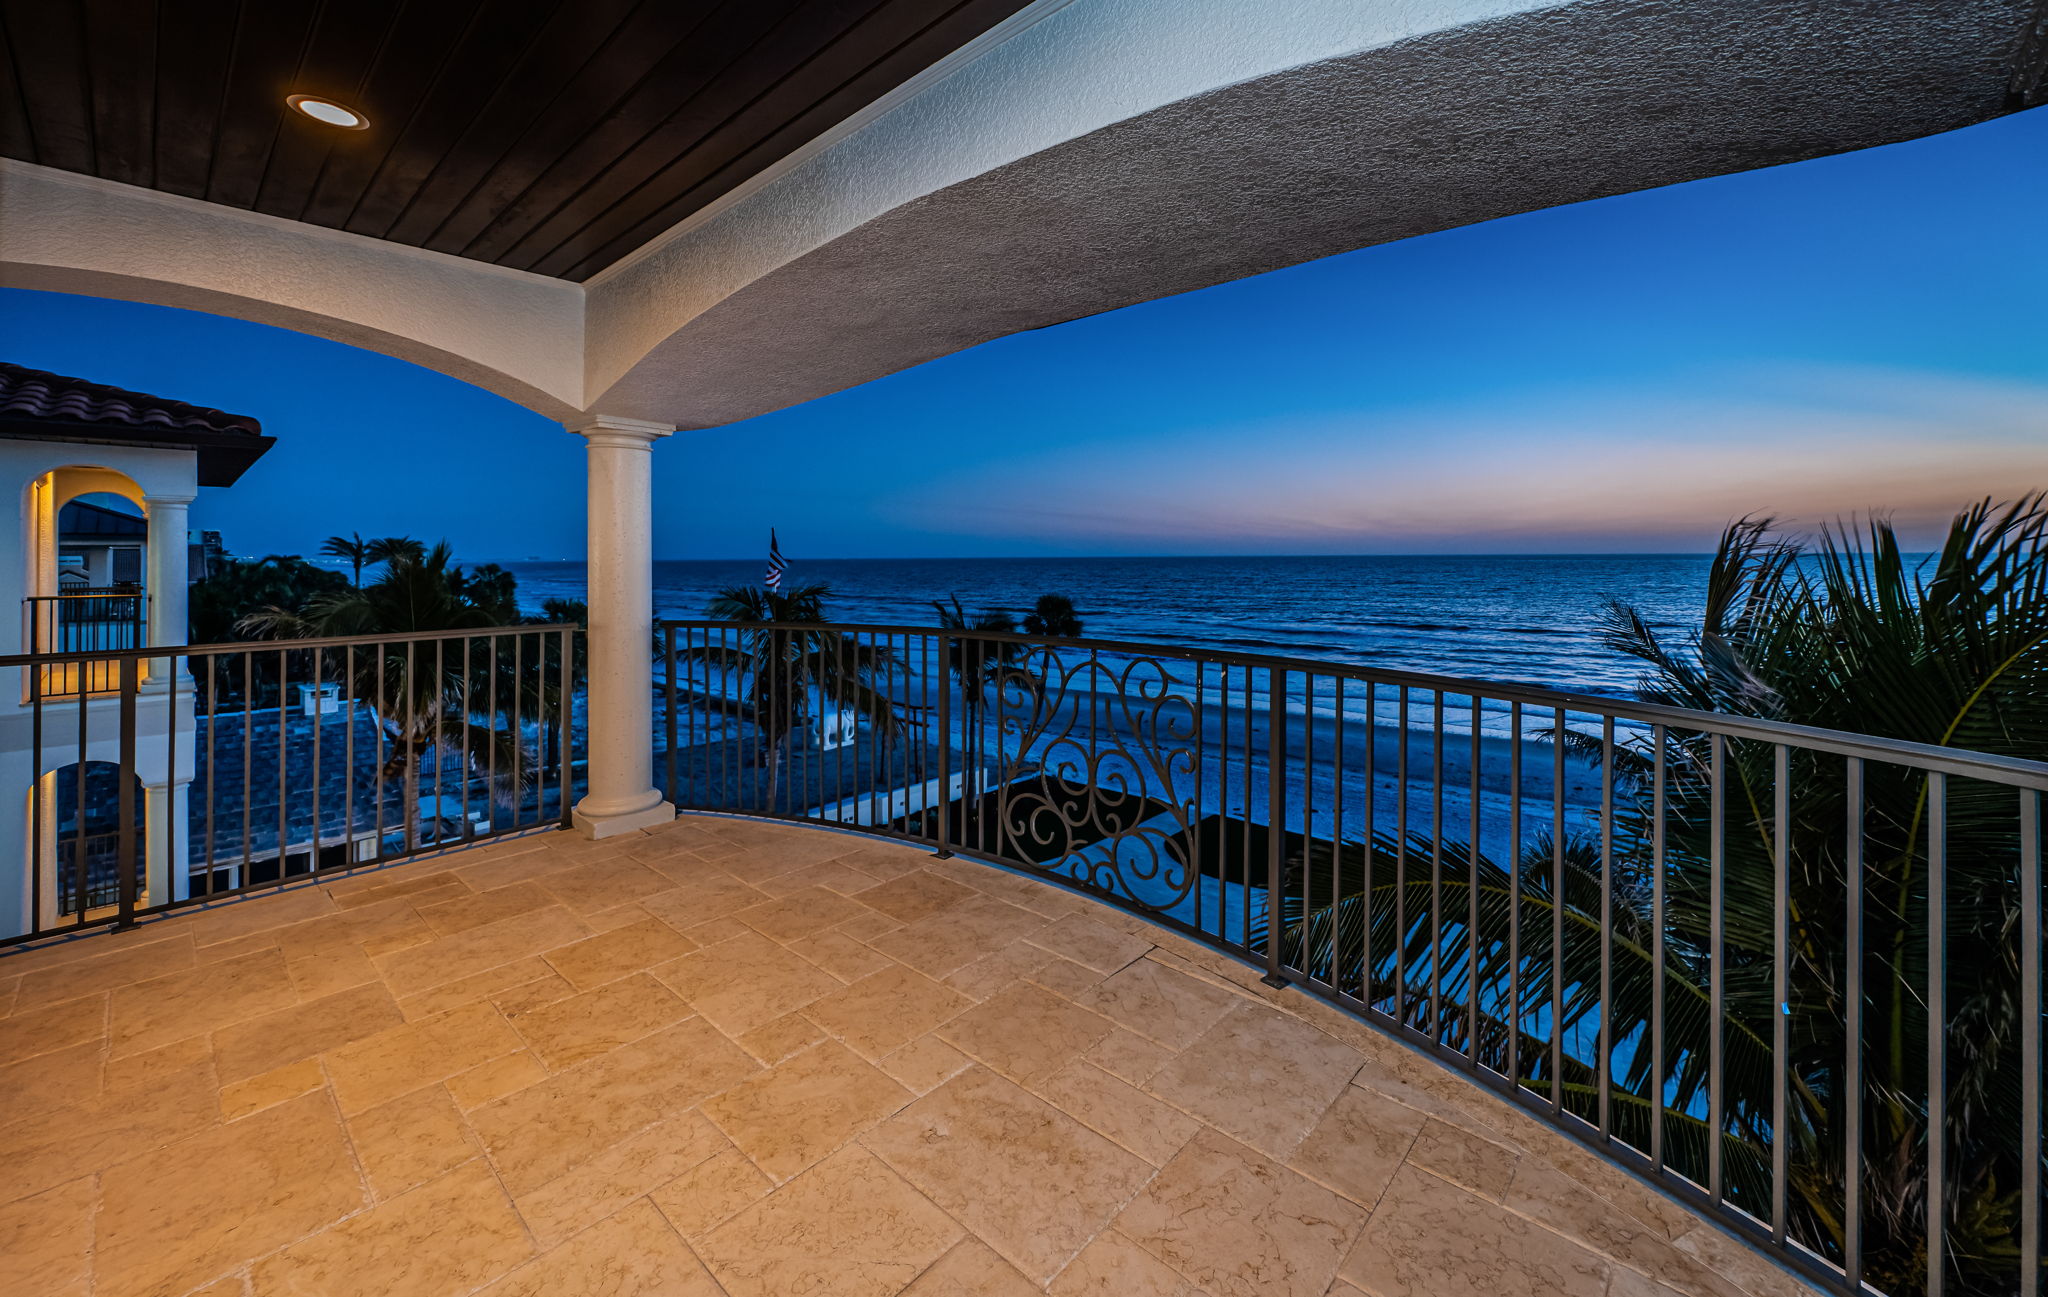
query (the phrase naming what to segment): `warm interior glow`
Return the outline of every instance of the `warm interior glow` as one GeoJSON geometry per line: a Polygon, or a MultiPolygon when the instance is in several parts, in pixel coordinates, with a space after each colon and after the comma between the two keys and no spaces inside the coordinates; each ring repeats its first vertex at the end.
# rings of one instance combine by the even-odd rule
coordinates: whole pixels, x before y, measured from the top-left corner
{"type": "Polygon", "coordinates": [[[361,129],[367,125],[366,119],[360,114],[353,110],[328,100],[304,95],[293,95],[288,98],[288,104],[301,113],[321,122],[349,129],[361,129]]]}

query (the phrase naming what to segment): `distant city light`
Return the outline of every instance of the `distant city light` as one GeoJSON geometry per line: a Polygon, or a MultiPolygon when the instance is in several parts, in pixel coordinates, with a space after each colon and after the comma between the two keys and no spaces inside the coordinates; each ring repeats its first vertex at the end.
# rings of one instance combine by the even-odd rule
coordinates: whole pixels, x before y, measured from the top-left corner
{"type": "Polygon", "coordinates": [[[367,119],[360,113],[327,99],[305,95],[291,95],[287,101],[289,106],[301,113],[318,121],[347,129],[364,129],[367,125],[367,119]]]}

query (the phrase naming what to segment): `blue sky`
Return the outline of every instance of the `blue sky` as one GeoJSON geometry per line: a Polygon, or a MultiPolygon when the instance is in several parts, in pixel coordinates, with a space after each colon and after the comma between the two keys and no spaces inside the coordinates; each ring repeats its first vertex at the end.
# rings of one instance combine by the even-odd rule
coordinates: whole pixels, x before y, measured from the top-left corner
{"type": "MultiPolygon", "coordinates": [[[[1858,510],[1889,510],[1915,539],[1971,498],[2048,486],[2048,262],[2036,254],[2048,187],[2048,108],[1925,140],[1505,219],[1361,251],[993,343],[742,425],[678,435],[656,449],[657,553],[664,558],[754,556],[773,524],[792,556],[1044,554],[1666,552],[1706,550],[1728,517],[1763,511],[1806,525],[1858,510]]],[[[0,358],[258,415],[280,444],[237,488],[203,493],[194,525],[220,528],[238,553],[307,552],[332,531],[448,537],[467,558],[582,557],[581,442],[534,414],[436,373],[336,344],[205,314],[0,289],[0,358]]]]}

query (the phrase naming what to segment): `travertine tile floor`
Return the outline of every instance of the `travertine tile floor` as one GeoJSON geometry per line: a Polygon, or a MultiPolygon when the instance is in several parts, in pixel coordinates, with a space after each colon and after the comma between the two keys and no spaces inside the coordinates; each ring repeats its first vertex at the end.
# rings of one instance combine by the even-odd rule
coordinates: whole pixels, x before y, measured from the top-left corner
{"type": "Polygon", "coordinates": [[[1090,1295],[1212,1297],[1651,1297],[1794,1293],[1799,1287],[1724,1235],[1493,1098],[1337,1013],[1131,916],[1024,877],[865,838],[737,820],[697,818],[601,845],[549,833],[0,959],[0,1294],[489,1297],[1090,1295]]]}

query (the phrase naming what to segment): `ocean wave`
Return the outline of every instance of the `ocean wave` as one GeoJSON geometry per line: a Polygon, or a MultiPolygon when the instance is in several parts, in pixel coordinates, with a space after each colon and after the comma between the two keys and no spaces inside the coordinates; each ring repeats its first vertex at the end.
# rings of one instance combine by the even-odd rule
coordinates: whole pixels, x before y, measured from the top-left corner
{"type": "Polygon", "coordinates": [[[1247,648],[1285,650],[1292,653],[1351,653],[1357,651],[1357,646],[1351,645],[1318,643],[1295,640],[1274,640],[1246,637],[1213,637],[1204,642],[1247,648]]]}

